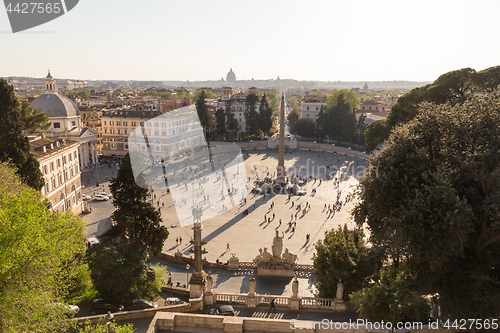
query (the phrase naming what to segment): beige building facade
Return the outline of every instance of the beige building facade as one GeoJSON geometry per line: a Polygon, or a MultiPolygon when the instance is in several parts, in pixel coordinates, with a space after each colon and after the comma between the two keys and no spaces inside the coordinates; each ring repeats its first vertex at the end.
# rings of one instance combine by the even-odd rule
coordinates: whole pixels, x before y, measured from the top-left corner
{"type": "Polygon", "coordinates": [[[31,151],[40,164],[40,169],[45,180],[45,184],[40,193],[48,198],[51,209],[56,212],[67,211],[71,211],[76,214],[80,214],[83,208],[81,176],[79,157],[80,150],[78,142],[57,138],[40,138],[31,142],[31,151]]]}

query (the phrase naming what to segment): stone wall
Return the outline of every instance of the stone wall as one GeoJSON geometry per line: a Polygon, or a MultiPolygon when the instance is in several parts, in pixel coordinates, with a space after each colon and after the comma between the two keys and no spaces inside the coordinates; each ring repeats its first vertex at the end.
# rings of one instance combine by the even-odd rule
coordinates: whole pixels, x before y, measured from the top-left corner
{"type": "MultiPolygon", "coordinates": [[[[159,312],[153,319],[148,329],[147,333],[155,333],[166,332],[175,330],[184,331],[197,331],[202,332],[202,329],[227,333],[260,332],[287,333],[295,332],[304,330],[310,333],[357,333],[380,332],[388,332],[386,331],[363,325],[353,325],[356,323],[343,322],[322,324],[322,321],[313,322],[309,321],[273,319],[265,319],[245,317],[230,317],[177,313],[163,313],[159,312]]],[[[415,330],[406,329],[402,330],[395,330],[395,332],[402,333],[454,333],[454,330],[447,330],[443,328],[437,328],[435,329],[425,326],[421,329],[415,330]]]]}

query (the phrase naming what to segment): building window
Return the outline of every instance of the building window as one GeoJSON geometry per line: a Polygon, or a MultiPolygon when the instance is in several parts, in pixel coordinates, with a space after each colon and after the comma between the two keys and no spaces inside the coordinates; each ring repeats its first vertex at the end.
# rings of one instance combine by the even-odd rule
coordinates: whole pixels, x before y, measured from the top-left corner
{"type": "Polygon", "coordinates": [[[157,130],[155,130],[154,133],[155,136],[158,136],[159,135],[159,131],[157,130]]]}
{"type": "Polygon", "coordinates": [[[71,167],[70,172],[71,179],[74,175],[73,170],[71,167]]]}
{"type": "Polygon", "coordinates": [[[61,193],[60,197],[60,201],[63,201],[65,197],[64,194],[65,193],[61,193]]]}
{"type": "Polygon", "coordinates": [[[77,152],[75,149],[74,154],[75,161],[77,158],[77,152]]]}
{"type": "Polygon", "coordinates": [[[70,163],[72,160],[72,154],[71,153],[69,154],[68,155],[70,163]]]}
{"type": "Polygon", "coordinates": [[[123,121],[123,126],[128,126],[128,122],[127,121],[123,121]]]}
{"type": "Polygon", "coordinates": [[[121,122],[120,121],[116,121],[116,125],[119,126],[121,126],[121,122]]]}
{"type": "Polygon", "coordinates": [[[136,122],[134,121],[132,121],[131,124],[131,126],[136,126],[136,122]]]}
{"type": "Polygon", "coordinates": [[[49,192],[49,185],[48,181],[45,185],[45,188],[46,196],[49,192]]]}
{"type": "Polygon", "coordinates": [[[75,168],[75,175],[79,174],[78,173],[78,165],[76,165],[75,168]]]}
{"type": "Polygon", "coordinates": [[[66,156],[63,156],[63,165],[66,164],[66,156]]]}
{"type": "Polygon", "coordinates": [[[124,129],[124,134],[127,135],[128,134],[127,131],[128,133],[127,129],[124,129]]]}
{"type": "Polygon", "coordinates": [[[140,122],[140,126],[143,127],[144,126],[144,122],[140,122]]]}
{"type": "Polygon", "coordinates": [[[166,123],[161,123],[161,127],[164,128],[166,128],[166,123]]]}
{"type": "Polygon", "coordinates": [[[51,172],[54,171],[54,162],[50,162],[50,170],[51,172]]]}
{"type": "Polygon", "coordinates": [[[110,128],[110,134],[114,134],[114,129],[112,128],[110,128]]]}
{"type": "Polygon", "coordinates": [[[165,138],[166,134],[166,130],[162,130],[162,136],[164,136],[165,138]]]}
{"type": "Polygon", "coordinates": [[[68,174],[68,173],[66,170],[64,173],[64,180],[67,181],[69,179],[68,174]]]}
{"type": "Polygon", "coordinates": [[[369,110],[371,110],[371,106],[370,105],[369,110]]]}
{"type": "Polygon", "coordinates": [[[117,134],[121,134],[121,130],[119,128],[117,131],[117,134]]]}
{"type": "Polygon", "coordinates": [[[129,148],[127,144],[125,144],[125,149],[128,150],[129,148]]]}
{"type": "Polygon", "coordinates": [[[67,209],[70,209],[71,207],[71,200],[67,200],[67,209]]]}
{"type": "Polygon", "coordinates": [[[72,192],[76,191],[76,186],[73,184],[71,188],[71,192],[72,192]]]}
{"type": "Polygon", "coordinates": [[[307,107],[307,111],[309,111],[309,107],[307,107]]]}
{"type": "Polygon", "coordinates": [[[44,174],[45,174],[49,173],[47,171],[47,165],[44,165],[43,168],[44,174]]]}
{"type": "Polygon", "coordinates": [[[54,177],[52,180],[52,188],[55,189],[56,187],[56,180],[54,177]]]}
{"type": "Polygon", "coordinates": [[[316,111],[318,111],[318,109],[320,108],[316,107],[316,111]]]}
{"type": "Polygon", "coordinates": [[[58,174],[59,185],[62,185],[63,184],[62,175],[61,173],[59,176],[58,174]]]}
{"type": "Polygon", "coordinates": [[[105,127],[104,132],[106,135],[107,133],[107,129],[105,127]]]}
{"type": "Polygon", "coordinates": [[[107,123],[105,119],[104,121],[104,125],[107,125],[107,123]]]}
{"type": "Polygon", "coordinates": [[[115,144],[113,144],[115,143],[111,144],[111,148],[115,148],[115,144]]]}
{"type": "Polygon", "coordinates": [[[76,122],[74,121],[72,121],[72,125],[73,127],[76,126],[76,122]]]}
{"type": "Polygon", "coordinates": [[[154,125],[154,127],[159,127],[159,123],[157,122],[155,122],[154,125]]]}
{"type": "Polygon", "coordinates": [[[114,125],[114,121],[110,121],[110,126],[113,126],[114,125]]]}
{"type": "Polygon", "coordinates": [[[148,135],[151,136],[152,135],[151,132],[152,134],[151,130],[148,130],[148,135]]]}
{"type": "Polygon", "coordinates": [[[60,123],[56,122],[58,123],[54,123],[54,128],[60,128],[60,123]]]}

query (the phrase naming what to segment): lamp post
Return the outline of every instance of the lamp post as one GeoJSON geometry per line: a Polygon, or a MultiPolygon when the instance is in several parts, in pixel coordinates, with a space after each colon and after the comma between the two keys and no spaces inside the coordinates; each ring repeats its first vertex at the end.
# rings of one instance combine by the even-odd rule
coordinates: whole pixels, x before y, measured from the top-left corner
{"type": "Polygon", "coordinates": [[[171,275],[172,277],[172,273],[169,273],[169,278],[168,283],[170,284],[170,288],[171,292],[170,295],[172,298],[172,293],[173,285],[171,275]]]}
{"type": "Polygon", "coordinates": [[[391,332],[394,332],[395,320],[395,315],[397,310],[399,306],[399,298],[401,298],[399,291],[396,291],[393,296],[394,296],[394,305],[391,304],[390,307],[393,311],[393,315],[392,326],[391,332]]]}
{"type": "Polygon", "coordinates": [[[109,310],[108,312],[103,319],[105,319],[107,323],[106,322],[107,327],[104,327],[102,330],[103,333],[112,333],[116,332],[116,328],[114,327],[110,327],[111,321],[114,317],[114,316],[109,310]]]}
{"type": "Polygon", "coordinates": [[[189,264],[186,264],[186,271],[187,269],[186,274],[187,272],[186,277],[186,289],[188,285],[188,274],[190,266],[189,264]]]}

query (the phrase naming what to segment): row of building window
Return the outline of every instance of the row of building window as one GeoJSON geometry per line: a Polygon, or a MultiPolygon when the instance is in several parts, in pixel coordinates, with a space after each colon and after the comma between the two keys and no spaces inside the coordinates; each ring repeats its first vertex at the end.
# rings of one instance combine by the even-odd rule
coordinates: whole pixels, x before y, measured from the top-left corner
{"type": "MultiPolygon", "coordinates": [[[[42,167],[44,175],[45,175],[49,172],[49,168],[50,168],[50,172],[53,172],[55,170],[55,166],[54,161],[53,161],[48,164],[43,165],[43,167],[42,167]]],[[[76,161],[77,157],[77,152],[76,149],[73,153],[69,153],[68,156],[69,161],[70,163],[73,159],[73,157],[76,161]]],[[[61,159],[57,159],[56,161],[58,170],[61,166],[61,159]]],[[[65,154],[62,158],[63,165],[65,165],[67,162],[66,156],[65,154]]]]}
{"type": "MultiPolygon", "coordinates": [[[[186,125],[192,123],[192,119],[185,119],[181,120],[175,121],[168,123],[170,128],[172,127],[186,125]]],[[[147,122],[145,127],[160,127],[160,123],[162,128],[166,128],[167,127],[165,122],[157,123],[159,122],[150,123],[152,122],[147,122]]],[[[109,126],[115,126],[115,122],[116,122],[116,126],[122,126],[122,122],[124,126],[128,126],[128,122],[126,121],[109,121],[109,126]]],[[[131,121],[131,126],[133,127],[137,126],[135,121],[131,121]]],[[[103,125],[107,127],[107,121],[103,119],[103,125]]],[[[140,122],[140,126],[144,126],[144,122],[140,122]]]]}
{"type": "MultiPolygon", "coordinates": [[[[58,184],[56,184],[56,177],[52,177],[51,181],[52,189],[53,190],[54,190],[59,186],[60,186],[65,182],[72,178],[76,175],[78,175],[78,166],[75,166],[74,169],[72,168],[69,169],[69,175],[67,170],[63,172],[65,173],[61,173],[57,176],[58,184]]],[[[48,181],[45,185],[46,193],[47,195],[50,191],[50,189],[48,181]]]]}

